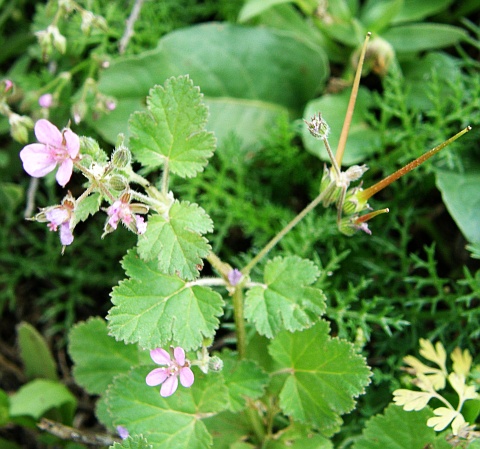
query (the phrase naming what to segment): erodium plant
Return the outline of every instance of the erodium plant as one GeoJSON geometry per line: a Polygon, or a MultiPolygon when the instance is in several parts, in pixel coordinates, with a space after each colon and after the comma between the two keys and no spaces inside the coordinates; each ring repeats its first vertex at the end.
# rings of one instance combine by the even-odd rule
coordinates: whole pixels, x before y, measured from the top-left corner
{"type": "Polygon", "coordinates": [[[78,137],[70,127],[61,131],[43,118],[34,125],[38,143],[28,145],[20,152],[25,171],[37,178],[55,170],[59,185],[67,185],[74,170],[85,177],[85,191],[75,198],[69,191],[60,204],[45,207],[33,218],[59,233],[61,245],[73,252],[76,225],[97,213],[104,214],[104,239],[121,224],[139,236],[137,245],[128,251],[122,262],[127,277],[113,288],[107,320],[93,318],[76,326],[70,333],[69,351],[74,363],[74,379],[90,394],[99,396],[96,412],[100,421],[126,439],[114,446],[195,449],[214,447],[299,447],[332,448],[329,438],[341,429],[342,415],[356,408],[356,398],[364,393],[372,375],[364,357],[347,341],[330,336],[329,322],[322,318],[326,310],[326,295],[314,285],[320,271],[313,262],[293,255],[263,261],[283,236],[318,205],[337,207],[338,227],[343,234],[351,235],[360,230],[370,233],[366,221],[388,210],[370,211],[367,201],[375,193],[416,166],[467,131],[463,131],[374,186],[364,189],[358,184],[367,166],[353,166],[342,172],[341,163],[361,71],[360,64],[340,144],[334,156],[328,144],[328,126],[318,114],[307,125],[312,134],[323,141],[331,157],[331,167],[326,167],[317,197],[244,266],[234,267],[214,254],[205,235],[214,231],[214,224],[201,205],[181,200],[171,189],[171,177],[186,179],[199,176],[215,151],[216,137],[205,129],[208,112],[199,90],[187,76],[174,77],[151,89],[145,111],[134,113],[129,120],[130,139],[120,138],[110,158],[92,138],[78,137]],[[211,352],[227,302],[234,310],[235,346],[211,352]],[[205,260],[211,265],[214,277],[200,276],[205,260]],[[263,278],[250,275],[262,260],[263,278]],[[149,173],[148,179],[139,173],[149,173]]]}

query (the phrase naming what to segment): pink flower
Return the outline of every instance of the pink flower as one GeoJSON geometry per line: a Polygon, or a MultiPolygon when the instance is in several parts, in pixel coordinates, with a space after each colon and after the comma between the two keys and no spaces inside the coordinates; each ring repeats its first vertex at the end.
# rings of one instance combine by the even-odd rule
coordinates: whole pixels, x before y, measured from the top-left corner
{"type": "Polygon", "coordinates": [[[73,161],[77,158],[80,147],[80,140],[77,135],[67,128],[60,132],[58,128],[47,120],[41,118],[35,125],[35,135],[40,143],[29,144],[22,149],[20,153],[24,169],[30,176],[37,177],[42,177],[54,170],[58,164],[59,168],[56,175],[57,182],[63,187],[67,184],[71,177],[73,170],[73,161]]]}
{"type": "Polygon", "coordinates": [[[185,357],[185,351],[180,347],[176,347],[173,352],[175,360],[171,360],[170,354],[162,348],[157,348],[150,351],[150,355],[153,361],[160,365],[165,365],[165,367],[152,370],[146,377],[146,382],[148,386],[155,386],[163,384],[160,391],[161,397],[167,397],[173,394],[176,390],[178,386],[178,376],[180,379],[180,383],[187,388],[193,384],[194,380],[194,375],[190,367],[190,362],[185,357]]]}
{"type": "Polygon", "coordinates": [[[120,221],[129,229],[133,232],[140,235],[145,233],[147,228],[147,224],[141,216],[136,214],[144,214],[148,212],[149,208],[145,204],[139,203],[130,203],[131,194],[125,191],[118,200],[117,200],[106,210],[108,217],[104,230],[104,234],[109,233],[116,229],[120,221]]]}
{"type": "Polygon", "coordinates": [[[61,242],[63,246],[68,246],[74,241],[73,231],[70,225],[74,213],[75,205],[75,199],[69,192],[62,201],[61,205],[50,206],[41,210],[41,212],[36,215],[34,219],[40,222],[46,222],[49,229],[54,232],[59,231],[61,242]]]}
{"type": "Polygon", "coordinates": [[[243,277],[243,273],[242,275],[241,271],[236,268],[235,268],[228,273],[227,277],[229,281],[232,286],[236,286],[241,280],[243,277]]]}
{"type": "Polygon", "coordinates": [[[48,93],[41,95],[38,100],[39,105],[43,108],[49,108],[52,106],[53,102],[53,95],[49,93],[48,93]]]}

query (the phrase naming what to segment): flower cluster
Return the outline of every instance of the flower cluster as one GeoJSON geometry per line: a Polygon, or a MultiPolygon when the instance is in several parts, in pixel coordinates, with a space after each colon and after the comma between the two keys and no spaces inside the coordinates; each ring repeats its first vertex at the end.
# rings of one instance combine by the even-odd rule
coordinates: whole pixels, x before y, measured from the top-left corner
{"type": "Polygon", "coordinates": [[[130,169],[131,157],[129,150],[122,146],[113,153],[110,162],[98,162],[101,157],[97,157],[101,151],[96,143],[92,143],[91,139],[81,138],[70,129],[66,128],[61,131],[46,119],[39,119],[35,125],[35,134],[39,142],[27,145],[19,152],[25,171],[33,177],[43,177],[58,168],[56,175],[57,182],[63,187],[70,181],[75,167],[88,178],[90,185],[84,193],[79,198],[75,199],[70,192],[63,200],[61,204],[44,208],[32,219],[42,222],[47,222],[50,230],[59,231],[61,243],[64,247],[71,244],[74,240],[73,231],[77,222],[83,219],[85,212],[77,216],[83,201],[93,192],[99,193],[111,205],[104,210],[107,214],[104,235],[114,231],[117,227],[119,222],[123,223],[129,230],[139,235],[144,234],[147,228],[147,222],[138,214],[145,214],[150,210],[148,205],[138,202],[131,202],[135,192],[130,189],[128,180],[125,174],[130,169]]]}
{"type": "Polygon", "coordinates": [[[146,382],[148,386],[156,386],[162,384],[159,394],[163,397],[171,396],[178,389],[178,380],[180,377],[180,383],[187,388],[193,384],[194,380],[194,375],[190,367],[190,362],[186,359],[185,352],[180,346],[173,349],[173,360],[168,352],[160,347],[150,351],[150,356],[155,363],[165,367],[153,369],[146,377],[146,382]]]}
{"type": "Polygon", "coordinates": [[[471,428],[462,413],[462,408],[466,400],[476,399],[478,396],[473,385],[467,385],[467,379],[471,368],[472,358],[468,350],[461,351],[458,347],[452,352],[451,357],[453,364],[453,371],[449,373],[446,367],[447,356],[443,346],[439,341],[435,346],[428,340],[420,339],[420,355],[437,366],[433,367],[425,364],[413,356],[408,356],[403,359],[409,367],[405,370],[416,378],[412,381],[421,391],[402,389],[394,391],[394,402],[408,411],[417,411],[423,409],[433,397],[439,400],[446,406],[437,407],[434,411],[435,416],[427,420],[427,426],[432,427],[437,431],[441,431],[451,424],[453,435],[468,434],[467,430],[471,428]],[[437,392],[446,388],[447,381],[458,396],[458,404],[455,408],[446,398],[437,392]]]}

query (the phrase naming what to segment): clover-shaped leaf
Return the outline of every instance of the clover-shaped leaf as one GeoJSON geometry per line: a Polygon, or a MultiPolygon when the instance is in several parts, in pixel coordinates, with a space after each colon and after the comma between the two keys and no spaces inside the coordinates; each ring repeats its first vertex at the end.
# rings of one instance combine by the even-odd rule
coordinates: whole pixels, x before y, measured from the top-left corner
{"type": "Polygon", "coordinates": [[[295,256],[284,258],[278,257],[266,263],[264,274],[264,286],[255,286],[248,291],[246,296],[245,313],[246,319],[252,322],[260,334],[271,338],[283,330],[295,331],[307,328],[314,324],[325,311],[325,296],[321,290],[310,286],[318,278],[318,269],[312,262],[295,256]]]}
{"type": "Polygon", "coordinates": [[[328,436],[339,430],[342,421],[340,415],[348,412],[354,408],[355,404],[354,398],[363,393],[365,386],[369,384],[370,371],[363,357],[355,352],[354,346],[350,343],[339,339],[329,337],[329,326],[327,322],[321,321],[314,326],[302,332],[291,333],[283,332],[276,337],[270,345],[269,352],[278,365],[278,372],[288,373],[287,377],[280,394],[280,405],[284,413],[301,422],[317,426],[324,435],[328,436]]]}
{"type": "Polygon", "coordinates": [[[198,87],[194,87],[192,80],[188,76],[170,77],[163,86],[156,86],[150,90],[150,94],[147,100],[147,111],[140,112],[133,114],[130,120],[130,128],[133,135],[130,139],[130,148],[133,154],[142,164],[151,169],[162,167],[182,177],[193,177],[206,165],[215,148],[215,139],[214,134],[205,130],[208,113],[207,107],[202,103],[202,95],[198,87]]]}
{"type": "Polygon", "coordinates": [[[108,315],[110,334],[126,342],[137,342],[143,347],[149,349],[174,344],[188,350],[199,348],[204,338],[212,338],[219,324],[218,317],[223,313],[223,301],[220,295],[207,287],[190,284],[176,276],[167,275],[158,270],[156,262],[146,262],[137,257],[135,251],[130,251],[124,259],[123,264],[127,272],[132,278],[122,281],[111,293],[113,306],[108,315]]]}

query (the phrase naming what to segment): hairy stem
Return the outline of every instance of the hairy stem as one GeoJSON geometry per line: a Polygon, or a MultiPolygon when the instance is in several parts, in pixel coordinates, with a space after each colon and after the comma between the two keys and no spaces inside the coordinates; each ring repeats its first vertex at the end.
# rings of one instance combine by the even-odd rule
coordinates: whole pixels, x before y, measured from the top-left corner
{"type": "Polygon", "coordinates": [[[243,288],[236,288],[233,294],[234,319],[236,331],[238,355],[240,360],[244,359],[246,354],[246,335],[244,313],[244,305],[243,288]]]}

